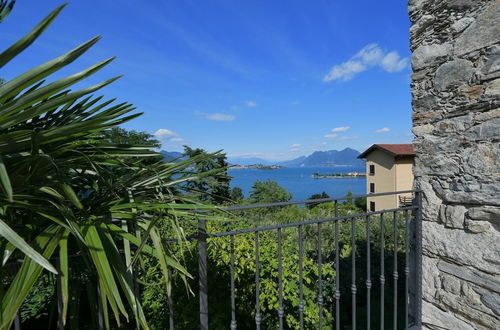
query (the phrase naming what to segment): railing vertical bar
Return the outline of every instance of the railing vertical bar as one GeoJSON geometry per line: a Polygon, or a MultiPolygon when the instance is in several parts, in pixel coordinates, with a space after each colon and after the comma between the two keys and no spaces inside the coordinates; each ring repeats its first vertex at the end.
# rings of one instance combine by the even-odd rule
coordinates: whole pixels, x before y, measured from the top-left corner
{"type": "Polygon", "coordinates": [[[283,329],[283,319],[284,315],[283,302],[283,293],[282,272],[282,230],[283,229],[279,228],[277,229],[278,233],[278,282],[279,306],[278,310],[279,324],[279,330],[283,329]]]}
{"type": "Polygon", "coordinates": [[[398,268],[397,270],[398,264],[397,260],[398,246],[398,232],[397,217],[397,213],[395,210],[393,213],[393,235],[394,240],[393,263],[393,285],[394,289],[393,296],[393,329],[397,330],[397,313],[398,283],[398,268]]]}
{"type": "Polygon", "coordinates": [[[385,314],[384,316],[385,290],[385,263],[384,265],[385,259],[384,253],[385,243],[385,230],[384,217],[384,213],[380,213],[380,263],[381,267],[380,280],[380,329],[384,329],[384,320],[385,314]]]}
{"type": "Polygon", "coordinates": [[[409,276],[410,272],[409,263],[409,236],[410,230],[409,226],[410,224],[408,216],[409,212],[406,210],[404,214],[405,222],[405,270],[404,268],[405,276],[405,329],[408,329],[409,325],[408,312],[409,314],[409,276]]]}
{"type": "Polygon", "coordinates": [[[367,215],[365,219],[366,223],[366,239],[367,261],[366,275],[367,303],[367,330],[371,330],[371,288],[372,284],[371,279],[371,250],[370,227],[370,217],[367,215]]]}
{"type": "Polygon", "coordinates": [[[317,236],[318,270],[318,297],[319,319],[319,329],[321,330],[323,327],[323,292],[322,283],[322,262],[321,239],[321,223],[317,223],[317,236]]]}
{"type": "Polygon", "coordinates": [[[58,270],[58,274],[56,276],[57,298],[57,312],[58,316],[57,325],[57,329],[60,330],[64,329],[64,325],[63,304],[62,282],[62,281],[60,273],[61,272],[60,267],[60,260],[58,260],[57,263],[58,270]]]}
{"type": "Polygon", "coordinates": [[[104,310],[105,306],[103,306],[103,301],[101,298],[101,284],[99,283],[99,279],[97,279],[98,283],[97,284],[97,315],[98,329],[100,330],[105,328],[105,324],[106,320],[104,318],[104,310]]]}
{"type": "Polygon", "coordinates": [[[206,224],[206,220],[199,220],[198,227],[198,252],[199,256],[198,260],[199,276],[199,304],[200,330],[208,330],[208,291],[207,256],[207,241],[206,224]]]}
{"type": "MultiPolygon", "coordinates": [[[[169,312],[169,329],[173,330],[174,328],[174,310],[172,294],[171,289],[167,296],[169,312]]],[[[168,275],[169,279],[172,283],[173,280],[172,277],[172,269],[169,265],[168,267],[168,275]]]]}
{"type": "Polygon", "coordinates": [[[351,255],[352,259],[351,270],[351,284],[352,304],[352,329],[356,329],[356,294],[357,290],[356,283],[356,239],[355,220],[354,216],[351,220],[351,240],[352,250],[351,255]]]}
{"type": "Polygon", "coordinates": [[[261,319],[260,306],[260,272],[259,249],[259,233],[257,230],[255,233],[255,266],[256,270],[255,273],[256,295],[256,303],[255,307],[256,311],[255,317],[256,329],[260,330],[261,319]]]}
{"type": "Polygon", "coordinates": [[[234,330],[235,329],[237,328],[236,316],[235,305],[235,267],[234,262],[235,264],[234,257],[234,235],[231,235],[230,238],[230,287],[231,293],[230,291],[231,299],[231,320],[230,329],[234,330]]]}
{"type": "MultiPolygon", "coordinates": [[[[335,315],[336,330],[340,330],[340,278],[339,255],[339,221],[335,221],[335,310],[335,315]]],[[[339,202],[335,201],[335,217],[338,217],[338,203],[339,202]]]]}
{"type": "Polygon", "coordinates": [[[303,287],[303,244],[302,229],[302,225],[298,225],[298,232],[299,254],[299,307],[299,319],[300,317],[299,326],[301,330],[302,330],[304,326],[304,314],[303,287]]]}
{"type": "Polygon", "coordinates": [[[17,312],[14,321],[14,329],[17,330],[21,330],[21,323],[20,316],[19,312],[17,312]]]}

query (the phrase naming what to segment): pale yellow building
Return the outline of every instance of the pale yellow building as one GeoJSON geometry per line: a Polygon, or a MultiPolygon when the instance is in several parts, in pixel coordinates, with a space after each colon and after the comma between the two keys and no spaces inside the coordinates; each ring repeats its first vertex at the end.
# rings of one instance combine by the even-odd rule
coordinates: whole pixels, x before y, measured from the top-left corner
{"type": "MultiPolygon", "coordinates": [[[[358,158],[366,158],[366,174],[367,194],[411,190],[413,185],[413,175],[412,170],[415,154],[411,144],[374,144],[369,148],[358,156],[358,158]]],[[[394,209],[411,202],[411,194],[393,195],[370,197],[367,198],[367,211],[377,211],[387,209],[394,209]]]]}

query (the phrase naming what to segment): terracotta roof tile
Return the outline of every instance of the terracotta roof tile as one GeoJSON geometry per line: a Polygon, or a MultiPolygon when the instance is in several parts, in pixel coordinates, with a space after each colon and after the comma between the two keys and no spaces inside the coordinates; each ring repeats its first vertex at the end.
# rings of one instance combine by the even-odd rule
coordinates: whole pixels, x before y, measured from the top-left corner
{"type": "Polygon", "coordinates": [[[413,148],[412,144],[375,144],[378,146],[383,149],[385,149],[399,156],[408,155],[415,155],[415,152],[413,148]]]}
{"type": "Polygon", "coordinates": [[[377,149],[387,152],[394,156],[415,156],[415,152],[413,148],[412,144],[374,144],[365,151],[358,156],[358,158],[366,158],[367,154],[371,152],[372,150],[377,149]]]}

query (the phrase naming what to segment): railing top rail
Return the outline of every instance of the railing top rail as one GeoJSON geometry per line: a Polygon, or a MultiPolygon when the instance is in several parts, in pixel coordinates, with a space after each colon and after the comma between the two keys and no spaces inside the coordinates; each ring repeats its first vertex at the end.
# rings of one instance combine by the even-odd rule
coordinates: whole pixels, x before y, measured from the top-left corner
{"type": "Polygon", "coordinates": [[[296,201],[286,202],[269,203],[261,204],[254,204],[222,208],[223,211],[232,211],[247,210],[259,208],[267,208],[284,206],[306,204],[314,204],[328,202],[357,199],[355,198],[373,197],[390,195],[394,195],[414,193],[419,192],[419,190],[405,190],[401,191],[379,193],[375,193],[360,195],[356,195],[335,197],[318,199],[313,199],[296,201]]]}
{"type": "MultiPolygon", "coordinates": [[[[298,222],[288,223],[283,223],[271,225],[248,228],[226,232],[212,233],[205,233],[206,237],[221,237],[262,231],[273,230],[280,228],[296,227],[302,225],[307,225],[328,222],[345,220],[355,218],[363,218],[371,216],[402,211],[419,209],[419,205],[413,205],[390,209],[385,209],[383,210],[349,214],[344,216],[340,216],[316,219],[310,219],[298,222]]],[[[195,240],[199,239],[199,234],[186,236],[186,240],[195,240]]],[[[173,243],[178,242],[178,239],[174,238],[169,238],[164,240],[165,243],[173,243]]]]}
{"type": "Polygon", "coordinates": [[[393,212],[409,210],[417,209],[420,207],[413,205],[409,206],[392,209],[387,209],[378,211],[359,213],[351,214],[343,216],[332,217],[326,218],[316,219],[300,221],[301,222],[286,223],[250,228],[232,231],[216,233],[207,233],[207,237],[220,237],[254,232],[261,231],[272,230],[280,228],[295,227],[303,225],[307,225],[326,222],[334,221],[338,221],[355,218],[361,218],[393,212]]]}

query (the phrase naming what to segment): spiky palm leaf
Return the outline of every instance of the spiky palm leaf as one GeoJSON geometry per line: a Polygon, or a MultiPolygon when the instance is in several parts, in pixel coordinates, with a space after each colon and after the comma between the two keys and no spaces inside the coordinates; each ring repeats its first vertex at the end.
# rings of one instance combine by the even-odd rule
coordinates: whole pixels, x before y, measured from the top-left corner
{"type": "MultiPolygon", "coordinates": [[[[94,97],[90,95],[117,79],[113,78],[84,89],[73,91],[68,88],[107,65],[113,58],[107,59],[73,75],[45,84],[44,79],[54,72],[74,61],[98,41],[97,36],[65,54],[28,71],[0,86],[0,237],[0,254],[3,268],[16,259],[22,258],[22,264],[5,291],[0,291],[0,328],[9,328],[20,306],[44,269],[59,274],[64,321],[68,310],[69,274],[76,252],[96,275],[100,302],[109,328],[108,307],[118,322],[131,311],[139,327],[148,328],[134,288],[132,265],[144,253],[157,258],[168,283],[168,267],[173,267],[186,276],[189,275],[178,261],[166,254],[155,223],[162,217],[196,217],[195,210],[212,208],[186,199],[175,193],[178,185],[184,182],[213,174],[179,175],[184,170],[201,159],[195,157],[175,163],[161,163],[145,166],[141,158],[159,155],[145,146],[115,145],[109,143],[101,132],[137,117],[140,113],[131,114],[135,107],[127,103],[113,104],[113,100],[103,102],[102,96],[94,97]]],[[[57,8],[24,37],[0,54],[0,67],[5,65],[34,41],[56,17],[65,5],[57,8]]],[[[173,230],[182,240],[182,233],[173,221],[173,230]]],[[[0,7],[11,9],[3,0],[0,7]]]]}

